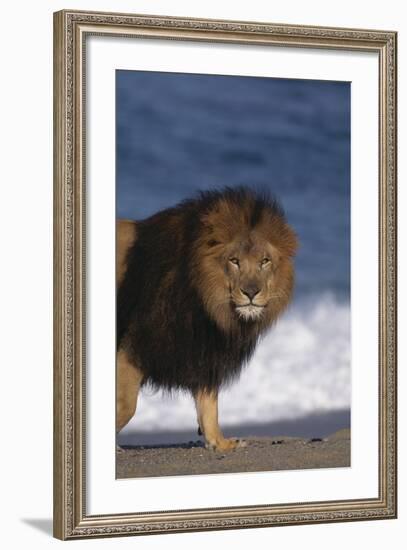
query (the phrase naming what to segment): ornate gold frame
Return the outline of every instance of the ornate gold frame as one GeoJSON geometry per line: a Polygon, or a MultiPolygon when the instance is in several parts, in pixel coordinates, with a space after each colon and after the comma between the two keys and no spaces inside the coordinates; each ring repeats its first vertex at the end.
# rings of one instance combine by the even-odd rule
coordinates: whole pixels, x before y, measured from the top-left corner
{"type": "Polygon", "coordinates": [[[391,518],[396,516],[396,210],[396,32],[298,26],[259,23],[73,11],[54,13],[54,349],[54,535],[60,539],[272,526],[279,525],[391,518]],[[84,58],[85,38],[93,34],[171,39],[370,51],[379,54],[379,211],[379,465],[379,497],[374,499],[320,502],[301,504],[235,507],[96,516],[86,515],[85,472],[85,327],[85,209],[86,203],[84,162],[85,146],[83,78],[85,73],[84,58]]]}

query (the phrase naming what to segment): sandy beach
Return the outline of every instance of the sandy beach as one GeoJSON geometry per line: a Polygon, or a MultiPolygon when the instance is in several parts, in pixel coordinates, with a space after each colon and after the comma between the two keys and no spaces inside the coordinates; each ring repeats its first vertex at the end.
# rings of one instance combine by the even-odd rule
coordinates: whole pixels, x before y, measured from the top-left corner
{"type": "Polygon", "coordinates": [[[206,449],[202,441],[198,440],[181,443],[125,447],[117,451],[117,468],[116,475],[117,479],[128,478],[225,473],[289,470],[346,467],[350,467],[350,429],[342,429],[326,438],[301,438],[285,436],[267,437],[245,437],[246,446],[225,454],[206,449]]]}

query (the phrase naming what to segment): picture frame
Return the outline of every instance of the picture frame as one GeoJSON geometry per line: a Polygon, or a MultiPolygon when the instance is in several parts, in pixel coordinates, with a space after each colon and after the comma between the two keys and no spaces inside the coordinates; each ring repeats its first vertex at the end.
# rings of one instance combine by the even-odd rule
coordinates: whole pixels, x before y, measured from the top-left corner
{"type": "MultiPolygon", "coordinates": [[[[396,107],[397,87],[396,80],[397,34],[391,31],[314,27],[278,24],[64,10],[54,13],[54,536],[62,540],[81,538],[261,527],[314,523],[396,518],[397,514],[397,452],[396,241],[396,107]],[[377,377],[372,399],[376,400],[378,414],[376,427],[377,445],[375,477],[377,484],[375,495],[335,499],[305,501],[295,497],[288,501],[274,503],[253,497],[248,505],[221,505],[213,499],[195,507],[149,505],[136,511],[113,509],[106,513],[89,512],[89,487],[95,487],[92,468],[92,432],[87,421],[94,380],[87,372],[87,346],[90,329],[87,312],[90,294],[94,291],[89,287],[90,234],[88,230],[89,212],[95,215],[94,187],[89,194],[88,149],[92,138],[87,132],[88,42],[90,38],[104,36],[113,41],[144,40],[158,43],[164,48],[175,41],[181,48],[189,44],[219,46],[237,45],[246,48],[277,48],[300,54],[307,51],[371,54],[377,71],[378,120],[373,121],[377,126],[377,190],[370,210],[377,223],[377,234],[368,238],[378,246],[377,269],[377,343],[377,377]]],[[[160,480],[146,481],[159,488],[160,480]]],[[[141,487],[147,493],[148,487],[145,482],[141,487]]],[[[114,304],[114,295],[109,303],[114,304]]]]}

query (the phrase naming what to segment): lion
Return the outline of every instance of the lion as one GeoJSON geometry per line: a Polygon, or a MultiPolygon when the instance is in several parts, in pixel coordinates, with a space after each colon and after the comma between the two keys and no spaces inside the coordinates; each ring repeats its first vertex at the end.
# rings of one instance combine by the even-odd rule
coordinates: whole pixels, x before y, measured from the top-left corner
{"type": "Polygon", "coordinates": [[[261,336],[272,326],[291,300],[294,284],[293,258],[297,248],[297,235],[288,224],[283,211],[276,199],[246,187],[226,188],[215,191],[204,191],[174,207],[163,210],[142,221],[117,220],[117,393],[116,428],[118,433],[135,414],[139,390],[145,384],[168,391],[181,390],[191,392],[195,402],[199,434],[204,436],[206,447],[222,452],[229,451],[246,443],[238,439],[224,437],[218,422],[218,397],[220,389],[236,379],[252,355],[261,336]]]}

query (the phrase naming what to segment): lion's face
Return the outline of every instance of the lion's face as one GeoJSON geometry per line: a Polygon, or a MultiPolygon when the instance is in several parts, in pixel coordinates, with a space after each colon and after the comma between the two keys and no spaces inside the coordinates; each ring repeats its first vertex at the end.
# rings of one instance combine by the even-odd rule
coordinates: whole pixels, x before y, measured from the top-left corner
{"type": "Polygon", "coordinates": [[[294,282],[294,273],[292,259],[297,249],[297,237],[282,215],[269,208],[261,208],[256,212],[255,203],[249,199],[240,203],[232,203],[226,200],[220,201],[206,214],[202,217],[202,229],[194,247],[192,269],[193,277],[192,281],[199,293],[207,312],[222,330],[227,332],[244,324],[258,325],[259,332],[274,322],[290,301],[294,282]]]}
{"type": "Polygon", "coordinates": [[[216,242],[205,249],[205,253],[199,254],[195,274],[195,282],[207,311],[220,327],[227,332],[242,323],[257,324],[260,332],[275,321],[290,301],[294,282],[294,274],[291,256],[284,247],[279,247],[256,231],[252,231],[248,235],[235,238],[227,243],[216,242]]]}
{"type": "Polygon", "coordinates": [[[224,287],[228,294],[231,308],[242,321],[259,321],[265,313],[271,301],[281,297],[281,291],[278,284],[278,273],[281,256],[275,247],[260,236],[253,232],[249,237],[237,239],[226,247],[220,259],[220,267],[223,271],[225,279],[224,287]]]}

